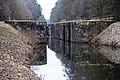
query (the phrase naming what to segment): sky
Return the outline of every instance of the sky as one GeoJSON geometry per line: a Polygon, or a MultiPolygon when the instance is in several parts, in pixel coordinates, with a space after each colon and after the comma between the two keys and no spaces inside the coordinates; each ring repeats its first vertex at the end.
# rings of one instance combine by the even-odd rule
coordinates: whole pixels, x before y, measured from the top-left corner
{"type": "Polygon", "coordinates": [[[48,19],[46,20],[50,19],[50,16],[52,8],[54,7],[56,2],[58,1],[56,0],[37,0],[37,2],[41,5],[42,9],[42,14],[44,15],[45,19],[48,19]]]}

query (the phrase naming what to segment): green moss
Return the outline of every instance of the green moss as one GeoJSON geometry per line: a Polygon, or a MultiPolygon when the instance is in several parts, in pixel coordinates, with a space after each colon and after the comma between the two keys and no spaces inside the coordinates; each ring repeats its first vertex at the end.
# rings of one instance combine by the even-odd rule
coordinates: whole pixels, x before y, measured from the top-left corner
{"type": "Polygon", "coordinates": [[[22,22],[41,22],[41,23],[46,21],[36,20],[7,20],[4,22],[19,22],[17,23],[22,22]]]}
{"type": "Polygon", "coordinates": [[[111,22],[115,22],[112,20],[74,20],[70,21],[66,21],[56,22],[52,24],[59,24],[70,23],[74,22],[78,23],[89,22],[109,22],[107,23],[111,22]]]}
{"type": "Polygon", "coordinates": [[[18,80],[24,80],[24,78],[20,72],[18,80]]]}
{"type": "Polygon", "coordinates": [[[94,43],[96,45],[100,45],[101,39],[97,38],[91,42],[94,43]]]}
{"type": "Polygon", "coordinates": [[[0,31],[3,32],[4,32],[9,35],[13,37],[16,37],[18,35],[18,31],[13,28],[11,28],[13,27],[9,25],[4,23],[5,22],[0,22],[0,31]]]}
{"type": "Polygon", "coordinates": [[[20,24],[25,24],[27,23],[32,24],[30,23],[37,25],[47,25],[47,22],[39,20],[7,20],[3,22],[6,22],[4,23],[13,24],[17,24],[15,23],[20,24]]]}

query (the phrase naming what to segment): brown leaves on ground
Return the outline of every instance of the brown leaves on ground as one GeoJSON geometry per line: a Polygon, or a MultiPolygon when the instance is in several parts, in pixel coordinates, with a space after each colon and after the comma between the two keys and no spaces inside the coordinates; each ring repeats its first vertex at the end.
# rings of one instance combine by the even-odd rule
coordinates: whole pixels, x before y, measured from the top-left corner
{"type": "Polygon", "coordinates": [[[16,30],[13,31],[7,27],[5,27],[9,25],[6,24],[7,25],[3,25],[0,22],[0,76],[0,80],[38,80],[37,76],[27,67],[27,65],[29,62],[28,54],[29,56],[32,50],[32,47],[31,47],[26,44],[24,43],[26,42],[21,41],[20,37],[19,39],[19,34],[16,34],[16,32],[13,32],[16,30]],[[6,28],[8,30],[5,30],[6,28]],[[3,29],[4,27],[5,29],[3,29]],[[9,30],[11,31],[8,31],[9,30]],[[11,35],[12,34],[14,35],[11,35]]]}

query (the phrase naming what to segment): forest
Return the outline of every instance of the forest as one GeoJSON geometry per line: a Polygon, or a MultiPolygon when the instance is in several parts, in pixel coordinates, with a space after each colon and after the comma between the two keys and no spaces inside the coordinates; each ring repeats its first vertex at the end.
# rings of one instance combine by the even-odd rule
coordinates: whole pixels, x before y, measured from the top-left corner
{"type": "Polygon", "coordinates": [[[58,0],[56,3],[55,7],[53,8],[51,14],[51,18],[50,18],[52,22],[62,21],[69,20],[84,19],[91,19],[97,17],[101,18],[104,17],[109,16],[113,16],[114,14],[114,0],[58,0]]]}
{"type": "MultiPolygon", "coordinates": [[[[56,22],[70,20],[88,19],[101,18],[103,18],[107,16],[115,16],[114,19],[117,18],[119,21],[120,19],[119,15],[120,11],[120,0],[58,0],[56,3],[55,7],[52,9],[50,19],[51,22],[56,22]]],[[[1,21],[10,19],[19,20],[28,20],[35,19],[45,20],[44,16],[41,13],[42,9],[40,5],[41,4],[38,4],[36,0],[0,0],[0,19],[1,21]]]]}
{"type": "Polygon", "coordinates": [[[24,20],[28,19],[26,20],[33,19],[37,19],[41,16],[43,16],[41,13],[42,10],[40,4],[38,4],[36,0],[0,0],[0,20],[6,20],[10,19],[19,20],[24,20]]]}

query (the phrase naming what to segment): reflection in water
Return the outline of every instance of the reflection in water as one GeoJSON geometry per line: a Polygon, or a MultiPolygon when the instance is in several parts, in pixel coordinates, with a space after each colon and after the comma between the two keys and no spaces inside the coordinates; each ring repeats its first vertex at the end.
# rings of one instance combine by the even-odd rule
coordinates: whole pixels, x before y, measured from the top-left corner
{"type": "Polygon", "coordinates": [[[56,57],[55,52],[54,52],[48,48],[47,49],[47,54],[48,52],[47,57],[47,64],[45,65],[39,66],[41,65],[37,66],[31,66],[31,68],[34,72],[38,74],[38,76],[44,78],[44,80],[67,80],[67,79],[66,75],[65,77],[66,73],[62,71],[64,71],[64,66],[62,66],[62,64],[60,60],[56,57]]]}
{"type": "Polygon", "coordinates": [[[117,49],[113,47],[114,48],[110,47],[103,46],[97,47],[93,46],[94,48],[95,49],[100,53],[106,57],[112,62],[114,62],[118,64],[120,64],[120,48],[117,49]]]}
{"type": "Polygon", "coordinates": [[[69,60],[70,60],[75,63],[84,64],[94,64],[92,65],[96,64],[98,65],[101,64],[109,64],[112,62],[109,60],[96,50],[92,48],[92,47],[87,44],[81,44],[66,42],[61,41],[63,40],[59,40],[52,38],[50,39],[52,39],[50,44],[50,41],[49,44],[49,48],[53,50],[55,52],[59,54],[64,56],[65,57],[69,60]]]}
{"type": "MultiPolygon", "coordinates": [[[[103,52],[105,55],[105,51],[108,49],[103,50],[103,48],[94,48],[86,44],[79,44],[64,42],[64,41],[51,38],[50,40],[49,38],[49,44],[47,48],[47,64],[43,65],[31,66],[31,68],[34,72],[38,74],[38,76],[43,76],[41,77],[45,79],[43,80],[119,80],[120,78],[120,70],[119,65],[114,63],[114,61],[113,61],[104,55],[103,56],[103,52]]],[[[112,50],[111,51],[112,53],[112,50]]]]}
{"type": "Polygon", "coordinates": [[[30,65],[42,65],[47,63],[47,57],[46,53],[47,55],[46,50],[46,44],[38,44],[35,49],[33,53],[33,54],[30,59],[31,61],[30,60],[30,65]]]}

